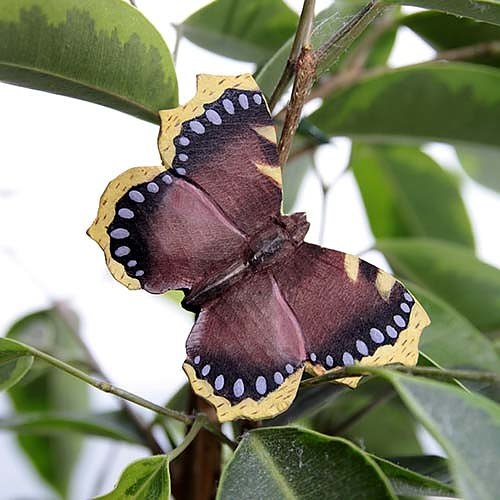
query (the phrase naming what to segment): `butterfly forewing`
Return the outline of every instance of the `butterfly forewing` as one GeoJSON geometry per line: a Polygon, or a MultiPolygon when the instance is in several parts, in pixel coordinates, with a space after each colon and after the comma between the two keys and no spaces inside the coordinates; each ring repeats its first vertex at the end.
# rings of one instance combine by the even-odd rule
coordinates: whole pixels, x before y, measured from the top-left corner
{"type": "Polygon", "coordinates": [[[270,217],[279,215],[281,200],[281,173],[278,163],[275,129],[265,101],[261,92],[250,75],[228,78],[199,76],[197,97],[179,110],[160,111],[162,125],[159,143],[160,152],[166,164],[171,164],[179,176],[184,176],[200,187],[227,215],[240,230],[250,235],[269,224],[270,217]],[[178,115],[186,119],[179,122],[178,115]]]}

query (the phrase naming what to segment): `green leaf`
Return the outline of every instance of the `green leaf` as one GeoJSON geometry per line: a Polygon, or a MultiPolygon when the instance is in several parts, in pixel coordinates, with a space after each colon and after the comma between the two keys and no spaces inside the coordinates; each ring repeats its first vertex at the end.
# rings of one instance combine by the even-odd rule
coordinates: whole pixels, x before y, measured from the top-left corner
{"type": "Polygon", "coordinates": [[[169,50],[161,36],[142,14],[123,0],[15,0],[3,0],[0,15],[0,80],[17,85],[74,97],[110,107],[154,123],[158,121],[157,110],[177,106],[177,82],[169,50]]]}
{"type": "Polygon", "coordinates": [[[170,492],[169,457],[166,455],[158,455],[151,457],[139,460],[129,465],[122,474],[114,490],[107,494],[96,498],[96,500],[122,500],[126,499],[135,500],[170,500],[170,492]]]}
{"type": "MultiPolygon", "coordinates": [[[[406,26],[416,33],[435,49],[439,51],[452,49],[490,42],[496,42],[500,40],[500,27],[491,24],[479,22],[469,19],[433,11],[425,11],[401,18],[401,24],[406,26]]],[[[473,62],[495,66],[500,66],[500,54],[496,54],[484,55],[473,59],[473,62]]]]}
{"type": "Polygon", "coordinates": [[[258,64],[267,61],[280,46],[293,36],[298,20],[298,15],[281,0],[254,0],[250,2],[244,2],[236,0],[216,0],[196,12],[183,22],[180,28],[182,34],[192,42],[206,49],[221,55],[234,59],[254,62],[258,64]]]}
{"type": "Polygon", "coordinates": [[[383,0],[388,4],[402,4],[437,10],[448,13],[494,24],[500,25],[500,2],[497,0],[383,0]]]}
{"type": "MultiPolygon", "coordinates": [[[[331,6],[319,13],[314,20],[314,25],[311,37],[311,44],[313,48],[318,48],[343,26],[347,17],[351,16],[359,10],[363,4],[363,0],[338,0],[331,6]]],[[[268,61],[260,70],[256,76],[256,80],[264,94],[269,97],[272,93],[278,82],[287,62],[294,38],[290,38],[268,61]]],[[[354,40],[342,40],[342,46],[346,50],[354,40]]],[[[330,60],[325,63],[323,71],[333,64],[334,61],[330,60]]]]}
{"type": "Polygon", "coordinates": [[[498,473],[498,449],[500,449],[500,406],[479,395],[465,392],[448,384],[390,373],[386,376],[393,384],[408,407],[441,445],[447,453],[457,488],[463,497],[469,499],[497,499],[500,486],[500,477],[498,473]]]}
{"type": "Polygon", "coordinates": [[[344,391],[326,407],[312,418],[312,427],[317,431],[330,435],[341,435],[362,446],[364,450],[383,456],[396,455],[419,454],[422,450],[417,436],[416,423],[415,419],[395,396],[392,386],[384,380],[373,378],[365,381],[354,391],[344,391]]]}
{"type": "Polygon", "coordinates": [[[492,342],[479,331],[465,318],[449,305],[428,291],[418,286],[406,283],[421,303],[431,318],[431,324],[424,330],[420,342],[420,349],[427,355],[444,368],[475,368],[494,371],[500,369],[500,364],[492,342]]]}
{"type": "Polygon", "coordinates": [[[421,455],[417,456],[408,456],[392,457],[388,460],[400,466],[410,470],[416,473],[433,479],[441,483],[449,486],[452,484],[452,480],[449,469],[449,464],[447,459],[439,456],[427,455],[421,455]]]}
{"type": "Polygon", "coordinates": [[[313,432],[288,427],[279,427],[254,430],[245,435],[222,475],[217,497],[220,500],[240,498],[292,499],[321,498],[337,499],[358,498],[395,499],[387,480],[380,471],[374,460],[350,442],[339,438],[332,438],[313,432]]]}
{"type": "Polygon", "coordinates": [[[409,469],[385,459],[376,456],[372,456],[391,483],[394,490],[397,495],[414,496],[445,496],[447,497],[454,496],[454,489],[448,485],[440,482],[434,479],[417,473],[409,469]]]}
{"type": "Polygon", "coordinates": [[[350,164],[361,192],[372,230],[376,238],[413,237],[427,237],[441,239],[462,244],[474,248],[474,240],[471,225],[455,178],[428,156],[415,147],[407,146],[371,145],[358,143],[353,145],[350,164]]]}
{"type": "Polygon", "coordinates": [[[482,331],[490,331],[500,328],[500,270],[484,263],[477,259],[473,252],[461,246],[441,241],[427,239],[408,238],[396,240],[379,240],[376,246],[389,260],[397,275],[407,278],[433,293],[448,303],[467,318],[482,331]]]}
{"type": "Polygon", "coordinates": [[[298,420],[310,417],[319,411],[342,394],[347,391],[347,387],[340,384],[324,384],[306,388],[299,388],[298,392],[296,397],[288,409],[284,412],[272,419],[263,421],[263,426],[272,426],[285,425],[298,420]]]}
{"type": "Polygon", "coordinates": [[[476,181],[489,188],[500,192],[500,163],[498,151],[496,148],[466,146],[461,146],[456,148],[457,155],[462,166],[469,176],[476,181]]]}
{"type": "MultiPolygon", "coordinates": [[[[10,389],[9,394],[15,410],[20,417],[43,413],[73,411],[73,412],[88,411],[88,387],[83,383],[62,372],[49,367],[43,362],[36,360],[30,373],[19,383],[10,389]]],[[[18,435],[19,444],[42,478],[64,497],[66,497],[73,469],[79,456],[82,441],[80,436],[74,435],[52,436],[18,435]]],[[[72,331],[74,324],[69,312],[65,311],[65,317],[58,309],[51,309],[29,315],[14,324],[6,336],[26,343],[64,359],[84,360],[85,356],[72,331]]]]}
{"type": "Polygon", "coordinates": [[[372,142],[420,143],[428,141],[435,141],[481,145],[500,148],[500,136],[497,132],[498,118],[500,111],[500,70],[480,65],[460,63],[426,64],[387,71],[381,74],[369,77],[337,92],[325,100],[323,106],[308,118],[311,122],[328,134],[360,138],[372,142]]]}
{"type": "Polygon", "coordinates": [[[30,369],[33,363],[33,358],[21,345],[3,338],[0,338],[0,391],[8,389],[18,383],[30,369]]]}
{"type": "Polygon", "coordinates": [[[64,433],[77,433],[89,436],[96,436],[143,445],[144,441],[123,411],[111,411],[113,412],[98,413],[52,412],[37,413],[33,412],[14,415],[0,419],[0,429],[13,431],[19,434],[45,436],[55,436],[64,433]]]}

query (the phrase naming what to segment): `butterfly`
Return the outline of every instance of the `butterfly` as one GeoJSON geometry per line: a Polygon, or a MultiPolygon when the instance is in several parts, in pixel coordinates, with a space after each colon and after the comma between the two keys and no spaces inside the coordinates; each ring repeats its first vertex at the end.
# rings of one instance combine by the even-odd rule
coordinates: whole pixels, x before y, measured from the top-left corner
{"type": "MultiPolygon", "coordinates": [[[[186,345],[187,357],[183,366],[194,392],[214,405],[219,421],[268,419],[286,410],[294,400],[304,369],[315,376],[348,365],[417,364],[419,335],[431,320],[413,295],[394,277],[355,256],[303,242],[309,226],[304,213],[281,214],[281,171],[278,161],[276,133],[266,101],[251,75],[232,76],[198,75],[196,96],[182,107],[160,111],[161,124],[158,145],[164,167],[131,168],[110,183],[101,197],[98,213],[88,233],[103,249],[111,275],[130,289],[141,289],[157,294],[176,289],[186,292],[181,305],[197,315],[186,345]]],[[[355,388],[360,377],[347,377],[338,381],[355,388]]]]}

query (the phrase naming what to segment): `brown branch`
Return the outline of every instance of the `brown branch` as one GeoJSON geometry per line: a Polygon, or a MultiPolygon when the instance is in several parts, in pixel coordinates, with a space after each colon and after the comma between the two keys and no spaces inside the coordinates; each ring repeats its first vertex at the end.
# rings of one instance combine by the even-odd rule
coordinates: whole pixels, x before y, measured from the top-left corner
{"type": "Polygon", "coordinates": [[[273,109],[288,86],[293,76],[297,62],[304,47],[308,47],[310,45],[314,16],[315,0],[304,0],[303,7],[294,39],[291,51],[284,70],[272,95],[269,101],[269,106],[271,110],[273,109]]]}
{"type": "MultiPolygon", "coordinates": [[[[84,353],[90,369],[97,375],[102,378],[105,382],[110,383],[109,379],[105,374],[85,342],[84,342],[79,333],[72,323],[71,318],[68,317],[68,313],[62,303],[55,303],[54,308],[57,312],[69,331],[84,353]]],[[[131,423],[145,440],[150,451],[154,454],[163,454],[164,451],[152,433],[151,429],[146,426],[142,419],[130,406],[125,400],[120,399],[120,405],[131,423]]]]}
{"type": "MultiPolygon", "coordinates": [[[[303,106],[309,96],[318,67],[323,64],[331,57],[338,57],[345,48],[336,48],[339,41],[346,39],[354,40],[384,7],[379,0],[371,0],[368,4],[353,16],[333,36],[317,49],[311,50],[310,43],[311,30],[303,30],[302,36],[295,36],[302,41],[302,48],[294,66],[295,72],[295,78],[290,101],[288,105],[283,128],[278,147],[281,169],[285,165],[289,155],[294,135],[298,126],[303,106]]],[[[288,66],[293,62],[293,56],[297,50],[297,43],[294,44],[288,66]]],[[[276,90],[273,95],[272,103],[276,103],[276,90]]],[[[286,77],[287,69],[281,78],[286,77]]],[[[312,24],[312,17],[308,20],[312,24]]],[[[306,8],[306,2],[303,7],[306,8]]]]}
{"type": "Polygon", "coordinates": [[[285,165],[289,155],[294,135],[298,126],[303,106],[311,90],[314,78],[316,66],[315,58],[308,47],[303,48],[296,65],[296,73],[290,101],[288,105],[288,110],[286,115],[282,132],[278,146],[279,158],[279,163],[282,169],[285,165]]]}
{"type": "Polygon", "coordinates": [[[320,47],[314,51],[318,67],[327,61],[328,58],[332,56],[338,57],[347,48],[348,44],[343,43],[343,46],[337,47],[339,41],[347,39],[351,39],[351,43],[386,7],[379,0],[372,0],[353,16],[328,40],[320,47]]]}

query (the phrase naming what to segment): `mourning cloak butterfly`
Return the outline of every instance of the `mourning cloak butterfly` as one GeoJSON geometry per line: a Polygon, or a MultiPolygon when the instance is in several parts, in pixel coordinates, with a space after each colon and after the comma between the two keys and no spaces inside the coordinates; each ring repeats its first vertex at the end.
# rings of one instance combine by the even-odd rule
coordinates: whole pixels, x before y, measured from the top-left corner
{"type": "MultiPolygon", "coordinates": [[[[107,264],[114,277],[130,289],[142,288],[154,294],[173,289],[185,290],[184,307],[196,313],[196,321],[187,340],[187,357],[184,367],[194,391],[215,406],[219,420],[270,418],[286,410],[294,398],[304,369],[316,375],[347,365],[415,364],[418,356],[418,338],[430,321],[422,307],[401,283],[388,274],[357,257],[303,242],[309,225],[304,214],[281,215],[281,171],[278,162],[275,129],[263,95],[250,75],[231,77],[199,75],[197,95],[184,106],[160,112],[161,126],[158,144],[164,167],[146,167],[130,169],[109,184],[101,199],[98,214],[88,233],[105,251],[107,264]]],[[[355,388],[360,378],[349,377],[339,381],[355,388]]]]}

